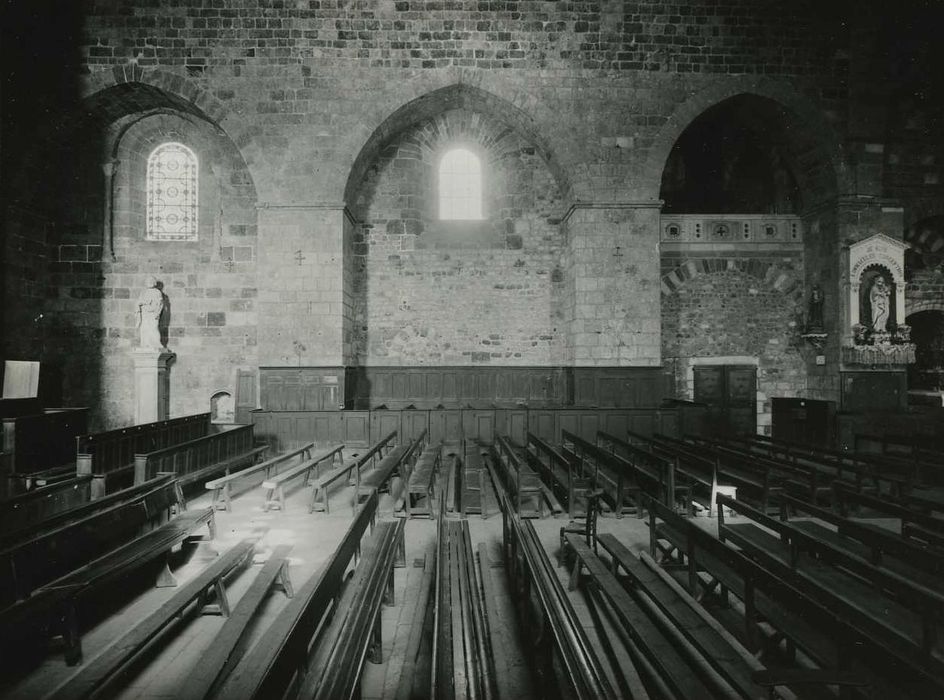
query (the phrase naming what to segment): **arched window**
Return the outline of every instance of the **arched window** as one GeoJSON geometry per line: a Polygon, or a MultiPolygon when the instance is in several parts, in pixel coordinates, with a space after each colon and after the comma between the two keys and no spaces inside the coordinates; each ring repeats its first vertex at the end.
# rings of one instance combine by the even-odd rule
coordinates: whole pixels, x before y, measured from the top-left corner
{"type": "Polygon", "coordinates": [[[146,186],[147,196],[147,239],[162,241],[196,241],[198,233],[198,163],[195,154],[185,145],[169,141],[152,150],[147,162],[146,186]]]}
{"type": "Polygon", "coordinates": [[[476,154],[464,148],[456,148],[444,153],[439,166],[439,215],[441,220],[479,220],[483,219],[482,194],[482,176],[480,160],[476,154]]]}

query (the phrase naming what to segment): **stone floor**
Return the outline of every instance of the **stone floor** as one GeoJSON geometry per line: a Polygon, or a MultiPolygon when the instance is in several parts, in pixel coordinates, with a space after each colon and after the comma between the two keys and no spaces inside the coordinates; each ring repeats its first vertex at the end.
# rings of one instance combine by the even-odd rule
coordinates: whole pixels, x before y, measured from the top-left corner
{"type": "MultiPolygon", "coordinates": [[[[196,574],[218,554],[247,536],[256,540],[255,565],[242,570],[228,582],[227,592],[231,606],[235,605],[274,546],[291,542],[291,578],[296,589],[317,572],[335,548],[351,520],[353,488],[342,485],[331,493],[331,513],[307,513],[308,490],[299,483],[288,491],[285,511],[263,512],[263,491],[258,483],[241,485],[230,512],[217,512],[217,539],[183,548],[176,557],[174,573],[180,582],[196,574]]],[[[421,596],[426,561],[434,555],[436,529],[434,519],[411,519],[406,522],[406,566],[395,570],[395,605],[382,609],[383,661],[379,666],[367,662],[362,681],[362,697],[380,700],[394,697],[401,679],[411,630],[419,618],[416,607],[421,596]]],[[[225,620],[221,616],[190,616],[167,632],[121,680],[119,698],[155,700],[174,697],[225,620]]],[[[521,653],[520,635],[501,563],[502,518],[494,512],[490,517],[470,516],[470,531],[473,544],[486,543],[497,596],[494,615],[490,622],[502,698],[532,698],[529,674],[521,653]]],[[[117,595],[110,614],[85,632],[82,641],[86,660],[92,659],[133,622],[157,608],[175,589],[149,587],[150,579],[129,582],[126,600],[117,595]]],[[[41,665],[0,689],[0,697],[29,699],[43,697],[77,671],[64,663],[61,653],[51,653],[41,665]]],[[[645,521],[630,517],[601,517],[599,531],[612,532],[636,551],[649,541],[645,521]]],[[[559,528],[568,520],[562,515],[533,521],[552,561],[557,562],[559,528]]],[[[273,589],[250,630],[254,642],[288,600],[280,590],[273,589]]],[[[592,640],[596,645],[593,619],[581,595],[574,592],[572,601],[592,640]]],[[[191,508],[210,505],[208,494],[197,493],[188,500],[191,508]]],[[[388,496],[382,500],[380,517],[393,517],[388,496]]],[[[566,585],[567,571],[557,566],[561,581],[566,585]]]]}

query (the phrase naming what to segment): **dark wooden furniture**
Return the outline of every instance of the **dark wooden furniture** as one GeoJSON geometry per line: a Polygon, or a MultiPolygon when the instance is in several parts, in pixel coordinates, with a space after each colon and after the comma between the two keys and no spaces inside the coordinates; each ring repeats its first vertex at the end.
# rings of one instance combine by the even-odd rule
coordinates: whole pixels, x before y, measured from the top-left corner
{"type": "Polygon", "coordinates": [[[533,470],[522,455],[524,451],[517,447],[505,436],[497,436],[490,455],[501,476],[501,483],[511,496],[511,500],[518,515],[522,517],[544,517],[544,495],[540,478],[533,470]]]}
{"type": "Polygon", "coordinates": [[[134,483],[139,484],[162,473],[174,473],[182,487],[217,473],[253,464],[269,447],[255,445],[252,425],[246,425],[232,428],[150,452],[135,455],[134,483]]]}
{"type": "MultiPolygon", "coordinates": [[[[320,466],[328,461],[330,467],[336,464],[343,469],[343,461],[342,452],[345,445],[335,445],[329,448],[318,451],[314,456],[262,482],[262,488],[266,490],[264,509],[277,508],[284,511],[285,507],[285,497],[284,490],[287,483],[300,476],[304,476],[304,485],[308,485],[312,470],[319,476],[320,466]]],[[[325,488],[320,484],[316,483],[315,493],[325,488]]],[[[312,497],[312,510],[316,500],[316,496],[312,497]]],[[[325,477],[329,477],[334,474],[330,471],[325,477]]],[[[347,469],[354,465],[348,464],[347,469]]]]}
{"type": "Polygon", "coordinates": [[[311,458],[311,452],[315,443],[308,443],[301,447],[231,473],[205,483],[205,488],[212,491],[212,501],[214,508],[231,511],[231,483],[246,477],[264,473],[264,479],[269,480],[273,469],[277,470],[281,467],[286,465],[296,458],[300,458],[302,462],[306,461],[311,458]]]}
{"type": "Polygon", "coordinates": [[[74,457],[78,474],[90,474],[93,478],[92,497],[97,498],[111,492],[131,485],[134,481],[135,455],[151,452],[205,436],[211,431],[210,413],[199,413],[176,418],[90,434],[79,435],[76,439],[76,452],[74,457]]]}

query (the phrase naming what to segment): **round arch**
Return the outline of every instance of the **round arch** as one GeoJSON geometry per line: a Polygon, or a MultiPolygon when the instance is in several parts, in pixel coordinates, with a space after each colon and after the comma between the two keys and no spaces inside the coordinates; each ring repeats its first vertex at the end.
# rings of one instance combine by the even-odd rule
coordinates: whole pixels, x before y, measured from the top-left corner
{"type": "Polygon", "coordinates": [[[405,129],[419,122],[451,109],[464,108],[485,113],[519,133],[531,144],[546,162],[560,189],[565,196],[572,191],[572,184],[562,164],[547,140],[538,132],[533,119],[522,109],[489,91],[461,82],[439,88],[415,98],[399,107],[374,129],[361,148],[354,160],[344,187],[344,202],[350,205],[357,189],[371,165],[376,160],[387,143],[405,129]]]}
{"type": "Polygon", "coordinates": [[[793,271],[770,262],[732,258],[694,258],[683,261],[674,269],[662,275],[661,282],[663,295],[675,294],[681,286],[698,277],[726,271],[734,271],[754,277],[771,289],[781,293],[799,305],[803,300],[803,287],[802,282],[793,271]]]}
{"type": "Polygon", "coordinates": [[[650,146],[643,168],[644,177],[640,199],[654,201],[659,199],[662,174],[672,148],[687,127],[703,112],[727,99],[741,95],[751,95],[772,100],[786,109],[796,122],[796,128],[790,131],[796,135],[798,144],[808,145],[816,155],[812,164],[829,172],[832,191],[825,194],[841,194],[853,191],[851,173],[839,137],[820,109],[806,97],[785,84],[767,78],[733,77],[712,85],[692,94],[669,116],[650,146]]]}

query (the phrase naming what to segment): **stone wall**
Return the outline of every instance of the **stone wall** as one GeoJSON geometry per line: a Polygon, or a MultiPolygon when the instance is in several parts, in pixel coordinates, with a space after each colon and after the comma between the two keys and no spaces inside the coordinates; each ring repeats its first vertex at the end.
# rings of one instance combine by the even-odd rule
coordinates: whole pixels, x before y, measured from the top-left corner
{"type": "Polygon", "coordinates": [[[545,365],[560,362],[563,333],[555,307],[557,291],[551,276],[560,258],[560,188],[533,145],[493,117],[469,110],[451,110],[407,128],[384,147],[357,190],[352,209],[359,222],[354,232],[353,339],[356,365],[466,364],[545,365]],[[482,170],[483,220],[441,220],[438,205],[438,162],[445,152],[454,147],[470,148],[478,156],[482,170]]]}
{"type": "Polygon", "coordinates": [[[803,341],[799,337],[802,314],[802,262],[796,259],[779,257],[771,258],[730,257],[681,260],[663,257],[662,330],[662,352],[666,370],[673,375],[677,397],[693,399],[692,368],[695,362],[710,363],[713,357],[718,364],[757,364],[758,430],[770,432],[770,397],[804,396],[807,386],[803,341]]]}
{"type": "MultiPolygon", "coordinates": [[[[804,221],[820,220],[820,242],[807,238],[807,282],[826,281],[827,315],[839,282],[832,262],[842,240],[867,235],[836,196],[897,196],[907,208],[914,198],[929,212],[942,197],[938,162],[913,157],[940,152],[936,92],[923,100],[922,124],[905,130],[907,144],[885,149],[888,108],[901,86],[893,47],[904,46],[922,62],[905,77],[913,90],[930,71],[938,23],[900,7],[859,6],[852,14],[820,2],[760,3],[743,0],[675,2],[445,3],[439,1],[105,0],[68,4],[38,0],[5,10],[3,44],[44,66],[40,91],[28,71],[18,70],[4,86],[2,174],[4,203],[5,351],[68,362],[66,400],[96,405],[107,386],[100,424],[128,423],[127,352],[134,342],[133,308],[146,273],[160,276],[172,305],[171,348],[181,351],[173,371],[172,414],[203,410],[212,392],[231,388],[234,369],[263,364],[333,366],[367,363],[471,363],[487,359],[494,364],[658,366],[663,352],[681,357],[675,328],[661,339],[658,238],[658,197],[665,161],[684,127],[713,105],[740,94],[758,95],[782,112],[796,158],[804,221]],[[512,134],[523,179],[505,178],[533,201],[499,207],[479,234],[491,242],[473,249],[431,243],[463,234],[436,228],[423,207],[399,206],[406,171],[423,178],[425,165],[387,160],[385,148],[453,110],[484,114],[512,134]],[[190,139],[206,167],[199,243],[164,246],[140,241],[140,157],[157,138],[190,139]],[[105,235],[103,166],[117,158],[114,238],[105,235]],[[52,26],[51,16],[66,24],[42,43],[22,28],[52,26]],[[466,333],[460,331],[459,313],[474,297],[466,333]],[[366,181],[382,195],[354,201],[366,181]]],[[[838,346],[828,356],[815,392],[825,399],[838,390],[838,346]]]]}

